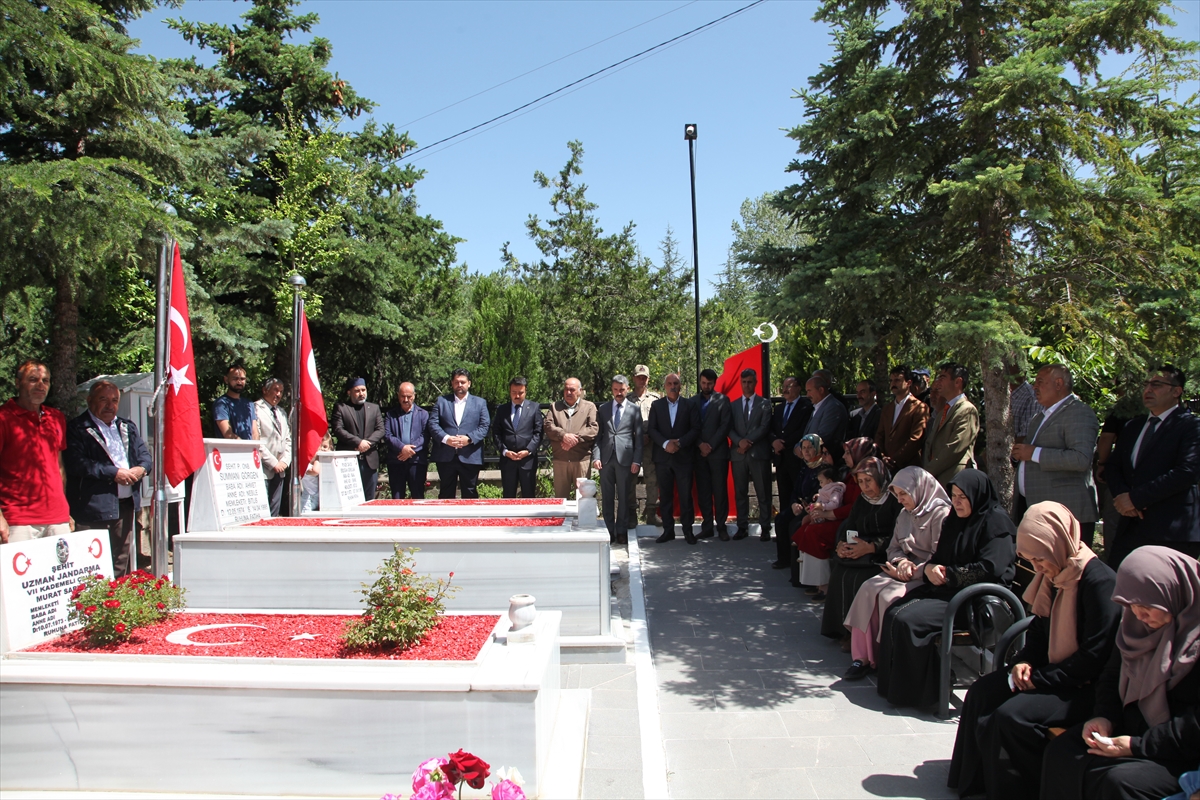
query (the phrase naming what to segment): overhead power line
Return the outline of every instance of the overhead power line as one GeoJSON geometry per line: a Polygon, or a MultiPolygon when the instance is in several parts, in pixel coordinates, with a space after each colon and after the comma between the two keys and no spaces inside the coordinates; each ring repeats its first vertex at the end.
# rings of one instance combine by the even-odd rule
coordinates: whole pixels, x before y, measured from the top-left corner
{"type": "Polygon", "coordinates": [[[400,129],[407,129],[412,125],[508,84],[548,67],[607,42],[664,17],[677,12],[700,1],[691,0],[686,3],[591,44],[508,79],[401,125],[400,129]]]}
{"type": "Polygon", "coordinates": [[[630,62],[682,40],[743,13],[754,7],[766,2],[766,0],[757,0],[725,15],[607,66],[519,106],[511,110],[427,145],[419,147],[402,156],[401,160],[410,158],[414,155],[454,140],[516,114],[554,96],[630,62]]]}

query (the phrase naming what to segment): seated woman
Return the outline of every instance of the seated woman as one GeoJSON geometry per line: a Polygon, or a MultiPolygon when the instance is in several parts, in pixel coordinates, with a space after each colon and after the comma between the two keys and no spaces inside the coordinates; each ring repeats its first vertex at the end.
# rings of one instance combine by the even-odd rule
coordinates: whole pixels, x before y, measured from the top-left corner
{"type": "Polygon", "coordinates": [[[951,512],[949,497],[934,476],[919,467],[911,466],[900,470],[891,482],[890,490],[902,506],[887,553],[888,559],[882,566],[882,573],[871,578],[860,587],[843,624],[850,630],[852,663],[843,678],[849,681],[859,680],[875,669],[881,619],[888,608],[908,592],[922,585],[921,572],[935,551],[940,537],[943,521],[951,512]]]}
{"type": "Polygon", "coordinates": [[[890,607],[883,618],[878,664],[877,690],[892,704],[898,706],[928,706],[937,702],[941,669],[933,639],[941,634],[948,601],[960,590],[976,583],[1010,583],[1015,573],[1015,526],[1001,504],[997,492],[985,473],[967,468],[950,482],[951,503],[956,514],[946,517],[935,553],[922,571],[923,585],[907,593],[905,600],[890,607]]]}
{"type": "Polygon", "coordinates": [[[777,559],[772,566],[777,569],[784,569],[790,566],[791,534],[807,513],[807,507],[818,490],[817,471],[825,465],[822,456],[823,449],[820,437],[816,434],[804,435],[794,450],[802,463],[793,476],[793,492],[789,501],[775,518],[777,559]]]}
{"type": "Polygon", "coordinates": [[[1111,656],[1121,608],[1111,600],[1117,575],[1082,542],[1080,524],[1066,507],[1058,503],[1044,502],[1029,507],[1017,530],[1017,552],[1034,566],[1035,576],[1023,596],[1036,616],[1026,635],[1026,643],[1010,672],[996,671],[977,679],[968,692],[960,721],[947,784],[964,796],[986,792],[987,798],[1024,797],[1037,798],[1049,727],[1068,727],[1085,720],[1093,711],[1094,684],[1111,656]],[[1008,766],[1001,762],[1001,749],[1008,753],[1008,766]]]}
{"type": "Polygon", "coordinates": [[[870,456],[862,460],[854,470],[852,478],[860,489],[860,493],[839,528],[834,553],[829,559],[830,573],[828,594],[823,611],[821,633],[829,638],[850,640],[843,623],[858,589],[865,581],[879,574],[886,555],[901,507],[893,495],[887,490],[891,477],[882,460],[870,456]],[[846,535],[852,531],[858,541],[849,542],[846,535]]]}
{"type": "Polygon", "coordinates": [[[1134,550],[1119,566],[1113,600],[1124,607],[1116,636],[1116,648],[1096,683],[1093,718],[1062,733],[1050,743],[1045,752],[1041,782],[1041,797],[1068,800],[1079,798],[1160,798],[1178,791],[1178,775],[1195,768],[1200,754],[1200,649],[1200,565],[1195,559],[1164,547],[1146,546],[1134,550]]]}
{"type": "MultiPolygon", "coordinates": [[[[854,482],[847,479],[847,490],[841,505],[835,509],[820,508],[809,511],[792,534],[792,540],[796,545],[802,562],[799,579],[801,584],[816,587],[812,597],[815,602],[825,601],[830,572],[828,560],[833,551],[838,530],[842,522],[849,516],[859,491],[858,487],[850,488],[854,482]]],[[[871,439],[861,437],[846,442],[843,454],[846,477],[862,460],[875,455],[875,445],[871,439]]],[[[827,450],[823,450],[823,462],[832,463],[827,450]]]]}

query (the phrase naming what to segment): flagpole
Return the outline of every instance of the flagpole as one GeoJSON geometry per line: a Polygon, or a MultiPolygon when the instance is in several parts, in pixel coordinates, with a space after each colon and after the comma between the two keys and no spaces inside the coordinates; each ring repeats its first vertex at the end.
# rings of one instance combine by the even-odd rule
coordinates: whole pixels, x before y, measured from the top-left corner
{"type": "Polygon", "coordinates": [[[294,420],[292,434],[290,512],[290,516],[300,517],[302,495],[301,480],[308,466],[299,464],[299,457],[301,441],[301,418],[302,408],[300,388],[301,372],[301,322],[304,312],[304,300],[302,291],[306,284],[305,278],[297,272],[288,279],[294,293],[293,310],[292,367],[291,390],[294,420]]]}
{"type": "Polygon", "coordinates": [[[155,450],[153,459],[154,477],[153,523],[151,541],[151,569],[154,575],[160,576],[168,574],[167,544],[168,540],[168,509],[164,457],[165,422],[164,418],[165,394],[162,390],[169,357],[168,349],[169,345],[168,314],[170,291],[168,280],[168,256],[174,252],[175,241],[165,235],[160,248],[156,326],[156,341],[154,375],[155,394],[152,406],[155,430],[154,436],[155,450]]]}

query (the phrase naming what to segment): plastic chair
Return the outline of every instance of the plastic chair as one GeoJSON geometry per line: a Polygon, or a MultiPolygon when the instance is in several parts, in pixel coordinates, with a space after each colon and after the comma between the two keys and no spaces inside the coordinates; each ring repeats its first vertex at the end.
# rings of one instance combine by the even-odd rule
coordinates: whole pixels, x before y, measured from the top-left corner
{"type": "Polygon", "coordinates": [[[949,717],[951,686],[951,649],[956,643],[966,645],[974,643],[974,637],[967,631],[955,631],[954,620],[960,608],[968,601],[978,597],[990,595],[998,597],[1008,605],[1014,616],[1014,626],[1026,617],[1024,606],[1014,593],[1004,586],[992,583],[973,584],[955,594],[949,602],[944,619],[942,634],[938,644],[941,665],[940,672],[939,698],[936,710],[938,716],[944,719],[949,717]]]}
{"type": "Polygon", "coordinates": [[[998,641],[993,651],[993,671],[1005,668],[1009,653],[1015,642],[1018,649],[1024,645],[1024,634],[1037,617],[1031,615],[1017,621],[1005,631],[998,641]]]}

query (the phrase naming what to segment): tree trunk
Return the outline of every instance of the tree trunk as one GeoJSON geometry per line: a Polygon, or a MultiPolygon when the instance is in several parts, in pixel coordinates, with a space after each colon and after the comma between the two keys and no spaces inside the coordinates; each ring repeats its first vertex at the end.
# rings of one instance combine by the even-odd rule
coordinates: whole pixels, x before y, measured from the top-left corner
{"type": "Polygon", "coordinates": [[[57,276],[51,335],[51,360],[50,367],[52,381],[48,403],[68,414],[74,411],[77,379],[76,374],[79,312],[75,290],[69,274],[64,271],[57,276]]]}
{"type": "Polygon", "coordinates": [[[1000,367],[992,368],[986,355],[981,366],[984,383],[985,420],[984,420],[986,471],[997,490],[1005,506],[1011,508],[1015,472],[1010,458],[1013,441],[1013,431],[1010,418],[1010,395],[1007,370],[1010,359],[1005,356],[1000,367]]]}

